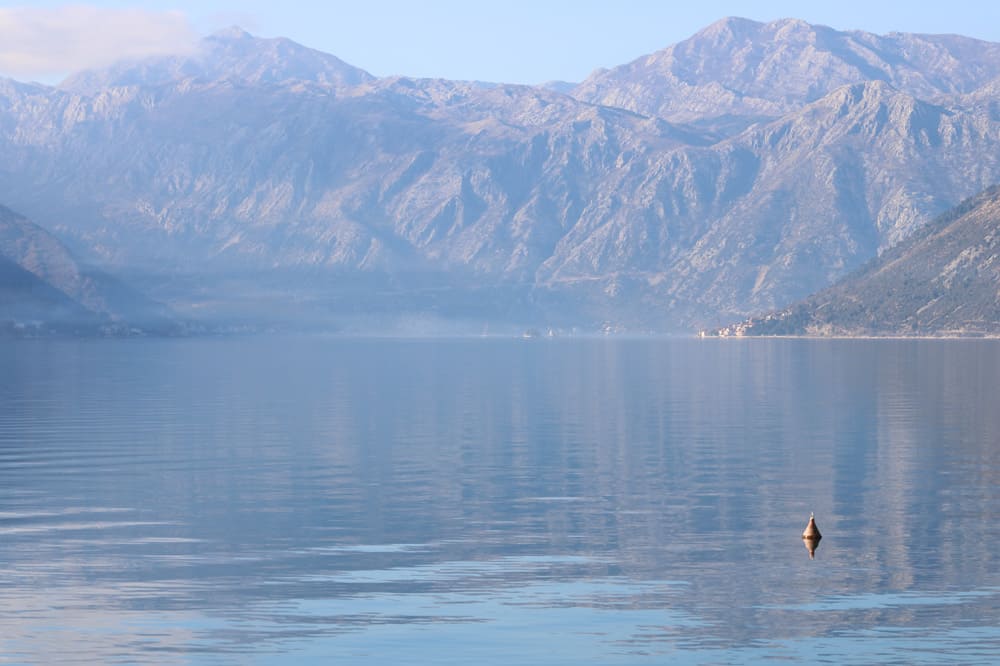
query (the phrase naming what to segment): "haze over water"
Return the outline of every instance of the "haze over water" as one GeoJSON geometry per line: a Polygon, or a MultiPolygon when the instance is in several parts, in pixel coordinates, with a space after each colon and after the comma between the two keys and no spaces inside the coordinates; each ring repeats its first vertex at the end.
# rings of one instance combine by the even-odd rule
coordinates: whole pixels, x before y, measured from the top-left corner
{"type": "Polygon", "coordinates": [[[746,663],[781,658],[839,663],[991,663],[1000,657],[1000,569],[994,549],[1000,505],[1000,344],[992,341],[620,340],[362,340],[293,339],[6,342],[0,354],[0,662],[281,663],[746,663]],[[799,537],[812,511],[824,535],[812,560],[799,537]]]}

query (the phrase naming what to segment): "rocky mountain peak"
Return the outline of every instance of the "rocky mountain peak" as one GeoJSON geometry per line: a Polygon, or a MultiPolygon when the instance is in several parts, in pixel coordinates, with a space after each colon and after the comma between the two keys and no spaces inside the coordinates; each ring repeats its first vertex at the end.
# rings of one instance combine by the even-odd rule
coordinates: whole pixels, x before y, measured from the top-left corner
{"type": "Polygon", "coordinates": [[[743,41],[757,34],[763,24],[754,20],[738,17],[726,17],[714,22],[696,33],[691,39],[696,40],[711,40],[718,44],[722,44],[736,40],[743,41]]]}
{"type": "Polygon", "coordinates": [[[792,18],[778,19],[767,23],[739,17],[727,17],[717,21],[696,33],[685,42],[692,44],[711,43],[721,46],[731,46],[752,42],[758,44],[764,41],[800,41],[813,39],[818,32],[831,30],[823,26],[816,26],[800,19],[792,18]]]}
{"type": "Polygon", "coordinates": [[[207,37],[206,40],[222,41],[253,40],[253,35],[237,25],[232,25],[228,27],[218,30],[207,37]]]}
{"type": "Polygon", "coordinates": [[[945,95],[972,92],[1000,76],[1000,45],[949,35],[878,35],[857,31],[841,31],[791,18],[765,23],[729,17],[715,23],[686,40],[616,68],[596,72],[574,89],[573,95],[585,101],[622,107],[644,114],[684,122],[705,121],[705,109],[713,108],[718,116],[777,117],[819,99],[841,86],[881,80],[913,96],[930,99],[945,95]]]}
{"type": "Polygon", "coordinates": [[[190,56],[160,56],[121,62],[104,69],[88,70],[72,75],[59,85],[62,90],[91,96],[111,87],[170,85],[187,80],[203,82],[227,81],[250,85],[269,85],[302,82],[314,83],[338,90],[343,90],[375,79],[372,75],[333,56],[304,46],[286,38],[258,38],[235,25],[204,38],[197,53],[190,56]]]}

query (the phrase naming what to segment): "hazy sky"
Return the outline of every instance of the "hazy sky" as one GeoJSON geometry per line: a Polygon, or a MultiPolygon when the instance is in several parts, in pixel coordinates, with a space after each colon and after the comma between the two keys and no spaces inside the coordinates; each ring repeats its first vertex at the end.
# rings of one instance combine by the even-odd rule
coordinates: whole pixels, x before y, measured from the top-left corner
{"type": "Polygon", "coordinates": [[[192,0],[117,2],[112,0],[72,3],[43,0],[16,3],[0,1],[0,75],[52,82],[73,69],[104,65],[117,57],[190,50],[199,37],[234,23],[262,37],[283,36],[333,54],[376,75],[402,74],[411,76],[535,83],[556,79],[579,81],[595,68],[617,65],[677,42],[724,16],[740,16],[760,20],[794,17],[840,29],[859,29],[880,33],[892,32],[957,33],[1000,42],[1000,4],[981,0],[951,0],[933,3],[872,0],[841,0],[837,2],[685,0],[604,0],[356,0],[352,1],[192,0]]]}

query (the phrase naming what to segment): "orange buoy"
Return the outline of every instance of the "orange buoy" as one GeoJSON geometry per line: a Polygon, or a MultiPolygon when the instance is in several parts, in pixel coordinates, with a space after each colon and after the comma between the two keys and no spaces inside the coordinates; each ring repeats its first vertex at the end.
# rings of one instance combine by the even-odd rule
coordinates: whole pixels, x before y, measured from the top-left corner
{"type": "Polygon", "coordinates": [[[819,541],[822,537],[822,536],[816,524],[813,514],[811,513],[808,525],[802,535],[803,539],[819,541]]]}

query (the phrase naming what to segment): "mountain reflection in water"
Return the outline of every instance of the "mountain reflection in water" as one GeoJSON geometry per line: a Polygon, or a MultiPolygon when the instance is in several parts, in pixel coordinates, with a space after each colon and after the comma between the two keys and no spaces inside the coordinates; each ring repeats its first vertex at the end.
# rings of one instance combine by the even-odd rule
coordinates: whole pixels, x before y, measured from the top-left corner
{"type": "Polygon", "coordinates": [[[735,662],[788,658],[857,663],[877,661],[989,663],[1000,655],[997,615],[1000,569],[990,543],[997,538],[1000,344],[988,341],[599,340],[368,341],[328,339],[11,342],[0,352],[0,507],[0,660],[46,662],[253,660],[443,663],[594,663],[735,662]],[[812,511],[822,520],[823,546],[811,561],[801,550],[802,519],[812,511]]]}

